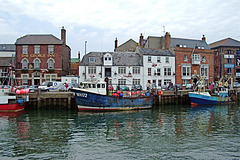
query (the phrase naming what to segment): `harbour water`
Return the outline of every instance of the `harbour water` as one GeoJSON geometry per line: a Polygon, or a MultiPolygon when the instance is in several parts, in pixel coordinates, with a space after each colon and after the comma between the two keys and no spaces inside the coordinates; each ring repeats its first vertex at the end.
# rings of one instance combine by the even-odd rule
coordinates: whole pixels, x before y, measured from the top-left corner
{"type": "Polygon", "coordinates": [[[101,159],[152,159],[235,159],[240,159],[240,105],[239,104],[229,105],[205,107],[198,107],[192,108],[188,105],[182,106],[170,106],[154,107],[153,109],[138,111],[118,112],[96,113],[82,113],[75,111],[49,110],[32,110],[17,114],[0,114],[0,159],[8,160],[15,159],[57,159],[80,160],[101,159]]]}

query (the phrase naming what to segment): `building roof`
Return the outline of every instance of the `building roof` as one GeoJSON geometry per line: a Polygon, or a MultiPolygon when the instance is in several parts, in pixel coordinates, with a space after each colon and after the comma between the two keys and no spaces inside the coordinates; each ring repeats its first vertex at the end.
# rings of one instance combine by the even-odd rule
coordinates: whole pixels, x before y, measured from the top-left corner
{"type": "Polygon", "coordinates": [[[71,63],[78,63],[79,62],[79,58],[71,58],[70,62],[71,60],[71,63]]]}
{"type": "Polygon", "coordinates": [[[15,52],[16,48],[14,44],[0,44],[0,51],[9,52],[15,52]]]}
{"type": "Polygon", "coordinates": [[[48,45],[63,44],[63,40],[61,40],[50,34],[42,35],[40,34],[36,35],[32,35],[28,34],[30,35],[26,35],[17,39],[15,44],[18,45],[35,45],[40,44],[38,45],[46,44],[48,45]]]}
{"type": "Polygon", "coordinates": [[[84,66],[86,60],[86,65],[89,66],[99,66],[103,65],[103,56],[108,53],[112,55],[113,66],[130,66],[128,65],[135,66],[142,66],[143,64],[142,59],[140,54],[135,52],[91,52],[89,53],[83,57],[82,62],[81,60],[80,66],[84,66]],[[89,57],[95,57],[95,63],[89,63],[89,57]]]}
{"type": "Polygon", "coordinates": [[[175,54],[168,50],[155,49],[145,48],[139,48],[139,52],[143,54],[144,55],[159,56],[175,56],[175,54]]]}
{"type": "Polygon", "coordinates": [[[231,38],[227,38],[216,42],[211,43],[210,45],[211,49],[217,48],[220,47],[240,47],[240,41],[235,40],[231,38]]]}
{"type": "Polygon", "coordinates": [[[125,52],[123,51],[127,52],[125,51],[132,52],[135,50],[135,49],[137,45],[137,42],[132,39],[129,39],[129,40],[118,46],[115,50],[118,52],[125,52]]]}
{"type": "Polygon", "coordinates": [[[209,45],[205,42],[207,41],[199,40],[188,39],[180,38],[171,38],[171,42],[170,47],[178,47],[180,45],[186,45],[186,48],[193,48],[200,47],[204,47],[204,49],[210,49],[209,45]]]}

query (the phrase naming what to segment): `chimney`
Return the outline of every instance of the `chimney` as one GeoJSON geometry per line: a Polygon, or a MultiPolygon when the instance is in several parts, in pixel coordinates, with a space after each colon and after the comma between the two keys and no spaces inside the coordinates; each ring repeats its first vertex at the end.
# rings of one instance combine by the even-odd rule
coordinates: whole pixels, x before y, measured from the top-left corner
{"type": "Polygon", "coordinates": [[[143,36],[141,32],[139,40],[139,45],[142,46],[143,46],[143,36]]]}
{"type": "Polygon", "coordinates": [[[61,40],[63,40],[63,44],[67,45],[66,44],[66,29],[65,31],[64,26],[62,26],[61,33],[61,40]]]}
{"type": "Polygon", "coordinates": [[[203,35],[202,40],[202,41],[206,41],[206,39],[205,35],[203,35]]]}
{"type": "Polygon", "coordinates": [[[78,57],[80,63],[80,51],[78,51],[78,57]]]}
{"type": "Polygon", "coordinates": [[[167,33],[166,31],[165,38],[165,49],[168,50],[169,50],[169,49],[171,42],[171,36],[168,31],[167,33]]]}
{"type": "Polygon", "coordinates": [[[114,51],[116,51],[116,49],[118,46],[118,41],[116,37],[115,42],[115,46],[114,51]]]}

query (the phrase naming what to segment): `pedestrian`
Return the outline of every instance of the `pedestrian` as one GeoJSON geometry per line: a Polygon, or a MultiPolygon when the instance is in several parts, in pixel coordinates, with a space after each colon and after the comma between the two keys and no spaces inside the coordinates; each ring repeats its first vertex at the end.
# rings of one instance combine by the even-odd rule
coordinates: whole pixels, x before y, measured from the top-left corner
{"type": "Polygon", "coordinates": [[[68,85],[65,81],[64,85],[65,84],[66,91],[67,91],[68,85]]]}

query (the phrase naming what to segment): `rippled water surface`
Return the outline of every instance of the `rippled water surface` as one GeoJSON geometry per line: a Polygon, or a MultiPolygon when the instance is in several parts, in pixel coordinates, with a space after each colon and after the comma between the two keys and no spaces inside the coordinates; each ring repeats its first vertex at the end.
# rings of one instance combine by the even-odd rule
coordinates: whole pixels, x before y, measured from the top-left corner
{"type": "Polygon", "coordinates": [[[82,113],[75,111],[45,110],[31,111],[27,111],[17,114],[6,114],[0,113],[0,159],[71,159],[145,159],[240,159],[240,105],[236,104],[227,106],[197,107],[193,108],[189,106],[171,106],[155,107],[149,110],[122,112],[94,113],[82,113]]]}

